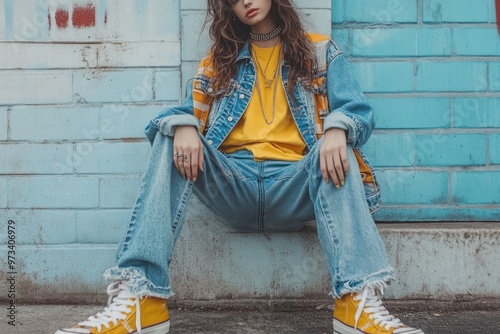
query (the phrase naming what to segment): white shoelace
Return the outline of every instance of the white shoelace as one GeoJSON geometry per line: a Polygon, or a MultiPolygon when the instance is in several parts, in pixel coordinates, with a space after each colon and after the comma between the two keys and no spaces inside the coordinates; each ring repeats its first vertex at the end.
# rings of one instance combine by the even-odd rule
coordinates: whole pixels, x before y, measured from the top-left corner
{"type": "Polygon", "coordinates": [[[116,282],[109,285],[107,289],[107,292],[109,296],[108,300],[108,304],[102,312],[100,312],[84,321],[78,324],[78,326],[88,327],[92,328],[96,327],[100,331],[102,327],[109,328],[110,321],[114,326],[119,322],[117,321],[126,319],[128,313],[132,311],[131,307],[136,306],[136,323],[137,333],[141,333],[140,297],[130,293],[128,285],[123,282],[116,282]]]}
{"type": "Polygon", "coordinates": [[[379,294],[376,291],[376,287],[382,295],[385,284],[380,284],[380,286],[374,287],[365,286],[360,294],[353,299],[360,301],[355,317],[354,333],[356,331],[358,322],[362,314],[363,310],[368,314],[370,319],[374,321],[375,324],[379,324],[388,330],[392,328],[398,328],[404,326],[399,319],[390,314],[388,310],[382,305],[382,301],[379,294]]]}

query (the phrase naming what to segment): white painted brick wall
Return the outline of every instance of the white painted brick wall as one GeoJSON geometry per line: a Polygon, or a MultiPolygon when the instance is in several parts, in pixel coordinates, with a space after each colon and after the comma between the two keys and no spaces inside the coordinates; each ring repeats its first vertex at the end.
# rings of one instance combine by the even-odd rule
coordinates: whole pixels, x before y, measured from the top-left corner
{"type": "Polygon", "coordinates": [[[176,67],[180,65],[179,47],[180,43],[177,41],[145,41],[143,42],[111,43],[104,44],[100,47],[96,48],[98,55],[98,67],[176,67]]]}
{"type": "Polygon", "coordinates": [[[144,128],[148,122],[167,106],[164,103],[160,104],[122,104],[106,105],[102,108],[100,113],[101,127],[101,133],[102,139],[114,139],[118,140],[128,138],[144,139],[144,128]]]}
{"type": "Polygon", "coordinates": [[[97,69],[89,71],[77,71],[74,75],[74,89],[75,99],[77,103],[108,102],[147,102],[153,100],[153,82],[154,72],[150,70],[114,70],[112,71],[97,69]]]}
{"type": "MultiPolygon", "coordinates": [[[[57,244],[69,244],[77,241],[76,214],[74,210],[6,210],[3,212],[6,217],[16,217],[16,244],[22,245],[57,244]]],[[[3,234],[0,238],[2,244],[7,242],[7,234],[3,234]]]]}
{"type": "Polygon", "coordinates": [[[32,43],[26,44],[18,43],[12,44],[6,43],[0,44],[0,69],[63,69],[76,68],[97,67],[97,48],[91,45],[79,44],[52,44],[32,43]]]}
{"type": "Polygon", "coordinates": [[[20,143],[18,144],[0,144],[0,155],[2,158],[2,171],[6,174],[54,174],[53,161],[63,161],[68,153],[73,151],[73,144],[56,144],[20,143]]]}
{"type": "Polygon", "coordinates": [[[178,40],[180,32],[178,10],[180,6],[180,0],[149,0],[145,1],[125,0],[25,0],[21,1],[13,0],[0,0],[0,7],[5,15],[0,15],[0,19],[5,23],[0,26],[7,28],[0,32],[0,40],[29,41],[51,41],[55,40],[72,42],[77,41],[82,42],[110,40],[117,41],[151,41],[178,40]],[[72,20],[68,19],[68,27],[64,29],[57,29],[56,20],[56,10],[65,10],[71,19],[75,6],[84,6],[90,4],[95,7],[95,26],[79,29],[73,29],[72,20]]]}
{"type": "Polygon", "coordinates": [[[33,104],[71,103],[73,100],[73,91],[72,87],[73,73],[66,71],[54,71],[50,70],[44,71],[31,71],[18,70],[14,71],[0,71],[0,105],[33,104]]]}
{"type": "Polygon", "coordinates": [[[135,200],[139,192],[142,178],[139,176],[125,175],[123,176],[116,176],[102,177],[101,182],[100,194],[101,199],[100,206],[102,208],[119,208],[130,209],[130,203],[135,200]],[[118,188],[121,193],[116,193],[118,188]]]}
{"type": "Polygon", "coordinates": [[[80,153],[81,158],[80,163],[76,164],[75,169],[77,174],[141,174],[144,172],[149,155],[149,143],[143,141],[139,142],[87,142],[76,144],[76,154],[80,153]]]}
{"type": "Polygon", "coordinates": [[[78,243],[89,244],[117,244],[128,226],[130,217],[130,208],[125,209],[92,210],[83,210],[76,212],[75,225],[76,223],[76,240],[78,243]],[[99,230],[99,234],[95,232],[99,230]]]}
{"type": "Polygon", "coordinates": [[[71,209],[92,208],[98,207],[99,203],[99,198],[98,194],[99,186],[99,177],[93,177],[67,176],[62,177],[54,176],[16,176],[7,178],[8,184],[8,194],[7,203],[9,208],[23,208],[27,209],[38,208],[50,209],[61,208],[71,209]]]}
{"type": "Polygon", "coordinates": [[[94,107],[80,107],[72,105],[54,107],[44,106],[37,107],[31,106],[14,107],[10,112],[10,139],[14,141],[30,141],[34,142],[43,141],[61,141],[84,140],[92,140],[99,139],[99,133],[94,131],[89,131],[92,129],[99,129],[99,109],[94,107]]]}

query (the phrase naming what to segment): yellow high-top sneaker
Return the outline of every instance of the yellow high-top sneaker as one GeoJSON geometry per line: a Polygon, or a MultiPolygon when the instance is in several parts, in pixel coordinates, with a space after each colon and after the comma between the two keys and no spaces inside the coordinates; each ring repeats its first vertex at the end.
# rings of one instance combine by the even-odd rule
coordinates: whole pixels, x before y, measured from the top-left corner
{"type": "Polygon", "coordinates": [[[141,298],[132,294],[125,282],[116,282],[109,285],[107,291],[109,296],[108,303],[104,310],[71,328],[61,329],[54,334],[129,334],[133,333],[150,334],[165,334],[169,332],[170,323],[166,299],[157,298],[148,296],[141,298]]]}
{"type": "Polygon", "coordinates": [[[336,300],[335,304],[333,326],[335,334],[425,334],[419,329],[412,328],[404,325],[399,319],[390,314],[388,310],[382,305],[381,298],[374,287],[364,287],[360,293],[354,293],[345,295],[341,298],[336,300]]]}

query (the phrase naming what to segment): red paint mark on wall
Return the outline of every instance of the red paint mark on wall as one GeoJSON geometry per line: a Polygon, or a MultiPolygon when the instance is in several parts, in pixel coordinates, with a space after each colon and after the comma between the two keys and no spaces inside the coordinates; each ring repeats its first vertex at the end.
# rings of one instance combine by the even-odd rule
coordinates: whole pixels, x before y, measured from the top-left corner
{"type": "MultiPolygon", "coordinates": [[[[72,26],[75,28],[84,28],[95,27],[96,23],[96,7],[92,4],[88,4],[83,6],[77,6],[73,7],[73,11],[71,19],[72,26]]],[[[69,12],[65,9],[57,9],[55,13],[55,20],[56,25],[59,29],[63,29],[68,28],[69,24],[69,12]]],[[[49,31],[52,27],[52,24],[49,12],[49,31]]],[[[107,21],[107,13],[105,13],[104,22],[106,25],[107,21]]]]}
{"type": "Polygon", "coordinates": [[[96,22],[96,10],[93,4],[88,4],[83,7],[75,6],[73,12],[72,19],[73,27],[78,28],[91,27],[95,26],[96,22]]]}
{"type": "Polygon", "coordinates": [[[55,18],[56,24],[58,28],[67,28],[68,25],[69,15],[68,11],[59,9],[57,11],[56,9],[55,18]]]}

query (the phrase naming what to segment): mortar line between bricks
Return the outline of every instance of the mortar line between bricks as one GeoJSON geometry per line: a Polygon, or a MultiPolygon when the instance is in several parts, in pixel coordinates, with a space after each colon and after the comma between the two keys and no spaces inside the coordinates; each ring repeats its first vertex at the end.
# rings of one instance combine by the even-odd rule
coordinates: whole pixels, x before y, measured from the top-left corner
{"type": "Polygon", "coordinates": [[[122,65],[116,66],[102,67],[98,65],[94,67],[81,66],[73,67],[28,67],[24,68],[20,67],[12,68],[4,68],[0,67],[0,71],[9,72],[15,72],[20,70],[32,72],[55,71],[65,71],[69,70],[90,72],[98,70],[101,72],[109,73],[112,72],[124,72],[124,68],[128,71],[141,70],[141,71],[148,70],[178,70],[179,66],[160,66],[140,65],[128,66],[122,65]]]}
{"type": "MultiPolygon", "coordinates": [[[[440,128],[378,128],[374,129],[373,134],[378,135],[405,135],[409,133],[416,135],[453,135],[478,134],[478,131],[485,135],[493,134],[497,134],[500,128],[496,127],[472,127],[468,128],[464,127],[450,128],[440,128]]],[[[43,139],[35,140],[31,139],[13,140],[0,141],[0,145],[12,144],[13,145],[27,145],[25,144],[41,145],[50,144],[63,145],[84,143],[95,144],[137,144],[148,143],[148,140],[144,137],[137,137],[135,138],[119,139],[111,138],[113,139],[91,140],[82,139],[66,140],[55,139],[57,140],[43,139]]]]}
{"type": "Polygon", "coordinates": [[[415,61],[420,62],[435,62],[449,64],[449,63],[468,62],[500,62],[500,56],[488,56],[466,55],[460,55],[433,56],[389,56],[385,55],[377,56],[372,56],[365,55],[361,56],[351,56],[346,59],[352,63],[364,62],[369,63],[386,63],[411,62],[415,61]]]}
{"type": "Polygon", "coordinates": [[[494,166],[490,165],[491,166],[484,165],[417,165],[416,167],[410,166],[406,166],[402,167],[398,166],[375,166],[375,171],[382,172],[446,172],[450,171],[453,172],[495,172],[500,174],[500,170],[498,169],[498,165],[494,166]]]}
{"type": "Polygon", "coordinates": [[[156,44],[169,43],[177,43],[180,41],[176,39],[161,39],[155,40],[151,39],[139,40],[124,40],[99,41],[93,40],[78,41],[70,40],[34,40],[1,40],[0,44],[35,44],[46,44],[50,45],[54,44],[61,45],[70,45],[83,46],[88,45],[92,46],[99,45],[119,45],[127,43],[128,44],[148,44],[152,43],[156,44]]]}
{"type": "MultiPolygon", "coordinates": [[[[445,203],[443,204],[437,204],[433,205],[423,204],[384,204],[382,208],[389,209],[405,209],[409,208],[416,209],[433,209],[448,208],[446,209],[452,208],[456,209],[465,208],[476,209],[480,208],[485,209],[500,209],[500,205],[484,204],[459,204],[445,203]]],[[[423,221],[426,222],[428,221],[423,221]]],[[[500,228],[500,223],[499,226],[500,228]]]]}
{"type": "Polygon", "coordinates": [[[382,23],[378,22],[374,23],[366,22],[348,22],[344,23],[332,23],[333,29],[352,29],[356,30],[375,29],[400,29],[415,28],[419,29],[434,28],[449,28],[453,29],[458,28],[472,28],[470,29],[479,28],[497,28],[496,23],[482,22],[466,22],[462,23],[458,22],[448,22],[434,23],[424,22],[420,23],[416,22],[402,23],[382,23]]]}
{"type": "Polygon", "coordinates": [[[449,99],[458,98],[500,98],[500,92],[474,91],[465,91],[461,92],[451,91],[419,91],[415,92],[365,92],[365,96],[368,98],[444,98],[451,98],[449,99]]]}
{"type": "Polygon", "coordinates": [[[145,136],[140,138],[116,139],[90,140],[85,139],[65,140],[55,139],[57,140],[48,140],[44,139],[36,140],[31,139],[15,140],[9,140],[7,144],[20,145],[32,144],[34,145],[57,144],[63,145],[72,144],[88,143],[97,145],[102,144],[118,144],[123,143],[128,144],[149,143],[145,136]]]}
{"type": "Polygon", "coordinates": [[[155,101],[147,102],[149,101],[129,102],[112,101],[110,102],[91,102],[84,104],[76,104],[65,102],[67,103],[55,104],[54,103],[48,104],[32,104],[0,105],[0,107],[6,108],[10,108],[14,111],[21,109],[34,108],[42,109],[55,108],[73,108],[78,107],[82,109],[100,109],[112,105],[129,107],[133,107],[168,106],[167,103],[171,105],[177,105],[174,100],[167,100],[165,101],[155,101]]]}
{"type": "Polygon", "coordinates": [[[178,105],[179,100],[151,101],[144,100],[142,101],[123,101],[117,100],[115,101],[93,101],[85,103],[63,102],[59,104],[51,102],[50,104],[41,103],[37,104],[29,103],[31,104],[24,104],[20,103],[13,105],[11,103],[7,104],[1,104],[0,102],[0,107],[8,107],[12,106],[13,108],[24,107],[38,107],[43,108],[48,106],[57,107],[72,107],[91,108],[96,106],[94,105],[100,105],[101,107],[113,105],[122,106],[129,106],[129,107],[150,105],[159,106],[163,104],[167,105],[178,105]]]}
{"type": "Polygon", "coordinates": [[[21,178],[57,178],[61,177],[76,178],[92,178],[96,179],[104,177],[110,178],[108,177],[127,178],[134,179],[143,177],[143,173],[135,172],[99,172],[94,173],[88,172],[83,173],[65,173],[48,173],[44,174],[30,173],[17,174],[11,173],[0,173],[0,176],[4,177],[21,178]]]}
{"type": "Polygon", "coordinates": [[[140,137],[126,138],[117,138],[101,139],[88,140],[84,138],[72,139],[65,140],[57,139],[34,139],[30,138],[26,139],[18,139],[14,140],[0,141],[0,143],[5,142],[15,145],[31,144],[35,145],[56,144],[64,145],[71,144],[88,143],[97,145],[103,143],[101,144],[129,143],[133,144],[138,143],[149,143],[145,136],[140,137]]]}

